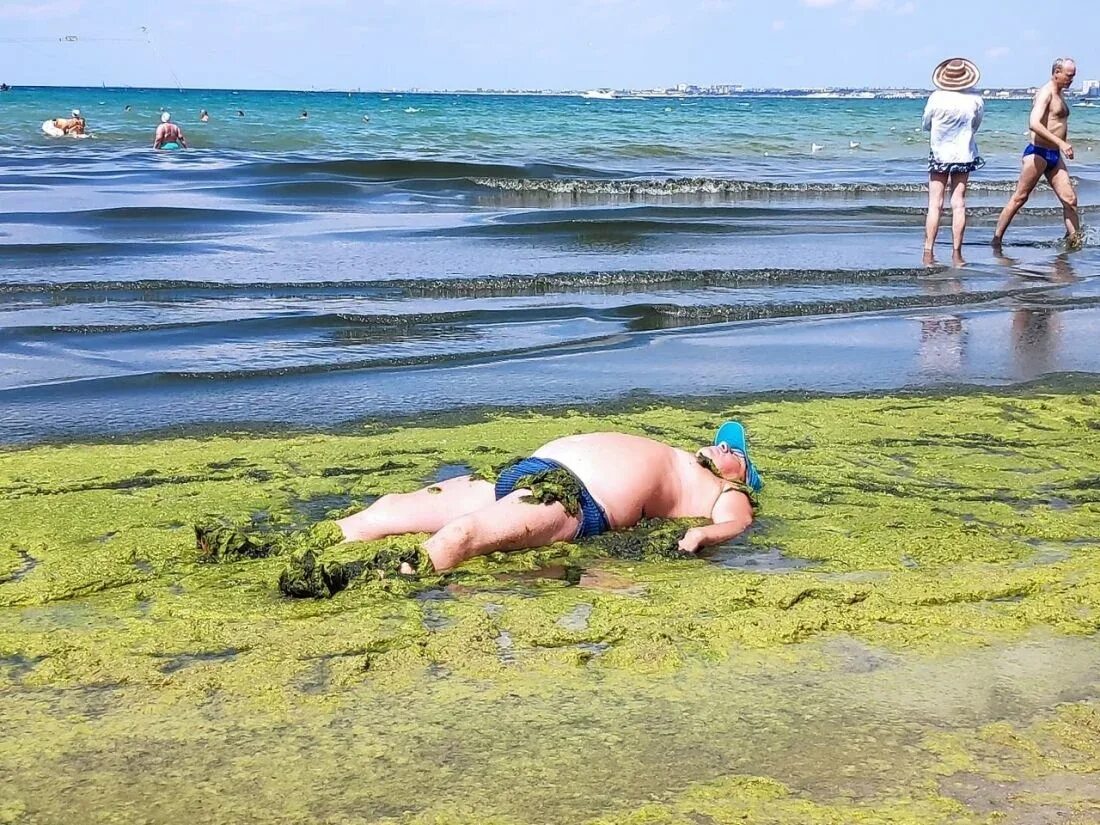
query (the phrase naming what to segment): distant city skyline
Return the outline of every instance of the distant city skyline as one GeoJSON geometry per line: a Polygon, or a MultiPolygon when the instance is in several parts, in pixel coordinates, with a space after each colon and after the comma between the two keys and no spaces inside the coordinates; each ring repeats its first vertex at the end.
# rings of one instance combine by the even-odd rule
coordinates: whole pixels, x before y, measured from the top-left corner
{"type": "Polygon", "coordinates": [[[1079,63],[1079,81],[1100,76],[1100,66],[1090,66],[1087,59],[1100,33],[1100,11],[1091,5],[1056,14],[1058,26],[1033,23],[1033,4],[1018,0],[951,2],[944,0],[774,0],[764,8],[744,0],[686,0],[676,7],[656,0],[559,0],[555,3],[500,0],[377,0],[361,6],[350,0],[196,0],[186,4],[149,4],[126,0],[5,0],[0,6],[0,80],[14,85],[88,85],[263,89],[632,89],[665,88],[676,83],[773,88],[928,88],[933,65],[945,57],[965,54],[981,66],[983,88],[1025,88],[1043,83],[1055,56],[1075,56],[1079,63]]]}

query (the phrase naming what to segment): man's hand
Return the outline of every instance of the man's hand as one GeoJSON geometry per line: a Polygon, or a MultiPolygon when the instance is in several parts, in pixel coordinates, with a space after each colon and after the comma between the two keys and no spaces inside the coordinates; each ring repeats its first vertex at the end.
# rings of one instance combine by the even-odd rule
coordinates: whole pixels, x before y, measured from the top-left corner
{"type": "Polygon", "coordinates": [[[696,553],[702,545],[703,534],[696,528],[689,528],[681,539],[678,544],[678,549],[682,552],[690,554],[696,553]]]}
{"type": "Polygon", "coordinates": [[[1063,140],[1062,144],[1062,152],[1065,156],[1067,158],[1071,160],[1074,159],[1074,151],[1073,146],[1069,143],[1063,140]]]}

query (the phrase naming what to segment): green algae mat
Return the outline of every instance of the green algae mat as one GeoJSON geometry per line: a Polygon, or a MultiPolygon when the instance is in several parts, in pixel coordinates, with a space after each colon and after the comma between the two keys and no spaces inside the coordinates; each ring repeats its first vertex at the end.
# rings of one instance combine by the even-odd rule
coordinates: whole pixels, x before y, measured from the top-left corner
{"type": "MultiPolygon", "coordinates": [[[[548,415],[500,414],[461,424],[374,426],[337,434],[241,434],[6,450],[0,459],[0,822],[605,823],[1100,823],[1100,399],[1092,393],[1031,390],[1010,394],[754,401],[548,415]],[[329,598],[287,599],[277,585],[291,561],[285,552],[211,564],[196,547],[194,525],[212,517],[271,536],[282,549],[317,522],[371,502],[377,495],[492,466],[563,434],[615,428],[694,449],[733,414],[746,420],[767,485],[758,522],[747,536],[690,560],[656,554],[684,525],[655,523],[598,541],[480,559],[451,574],[410,579],[369,572],[329,598]]],[[[322,550],[318,564],[354,563],[380,548],[351,543],[322,550]]],[[[416,537],[375,544],[397,556],[416,547],[416,537]]]]}

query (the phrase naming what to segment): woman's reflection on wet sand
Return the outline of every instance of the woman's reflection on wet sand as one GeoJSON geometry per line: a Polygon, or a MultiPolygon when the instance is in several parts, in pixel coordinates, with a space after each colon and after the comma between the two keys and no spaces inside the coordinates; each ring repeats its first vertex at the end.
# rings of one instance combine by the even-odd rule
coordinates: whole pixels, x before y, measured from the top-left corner
{"type": "MultiPolygon", "coordinates": [[[[964,361],[967,337],[963,317],[952,312],[920,318],[920,337],[918,358],[922,372],[946,376],[954,375],[960,372],[964,361]]],[[[960,294],[963,290],[963,284],[958,275],[958,270],[965,266],[961,253],[956,249],[952,255],[952,269],[945,270],[941,275],[921,279],[922,290],[930,295],[960,294]]],[[[931,251],[925,250],[923,261],[927,266],[935,265],[937,261],[931,251]]]]}

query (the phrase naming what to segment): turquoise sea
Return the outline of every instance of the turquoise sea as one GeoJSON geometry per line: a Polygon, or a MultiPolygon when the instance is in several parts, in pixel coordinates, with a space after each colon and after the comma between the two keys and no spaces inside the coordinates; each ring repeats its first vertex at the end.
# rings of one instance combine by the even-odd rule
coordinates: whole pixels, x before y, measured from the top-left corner
{"type": "MultiPolygon", "coordinates": [[[[979,141],[987,166],[972,177],[970,231],[962,260],[951,261],[946,225],[935,265],[921,261],[927,136],[919,130],[923,100],[764,98],[585,99],[580,97],[115,89],[18,88],[0,95],[0,416],[7,442],[135,432],[161,428],[263,423],[328,426],[351,420],[486,406],[570,405],[641,395],[672,396],[788,391],[841,392],[1027,381],[1063,373],[1100,371],[1096,340],[1100,293],[1098,235],[1090,228],[1083,251],[1061,248],[1060,208],[1045,185],[1013,225],[1002,256],[987,245],[997,213],[1012,189],[1026,135],[1028,101],[990,100],[979,141]],[[193,148],[183,152],[153,152],[152,136],[162,110],[170,110],[193,148]],[[75,108],[85,113],[90,139],[47,138],[40,123],[75,108]]],[[[1100,107],[1074,106],[1070,123],[1084,224],[1095,223],[1100,200],[1100,107]]]]}

